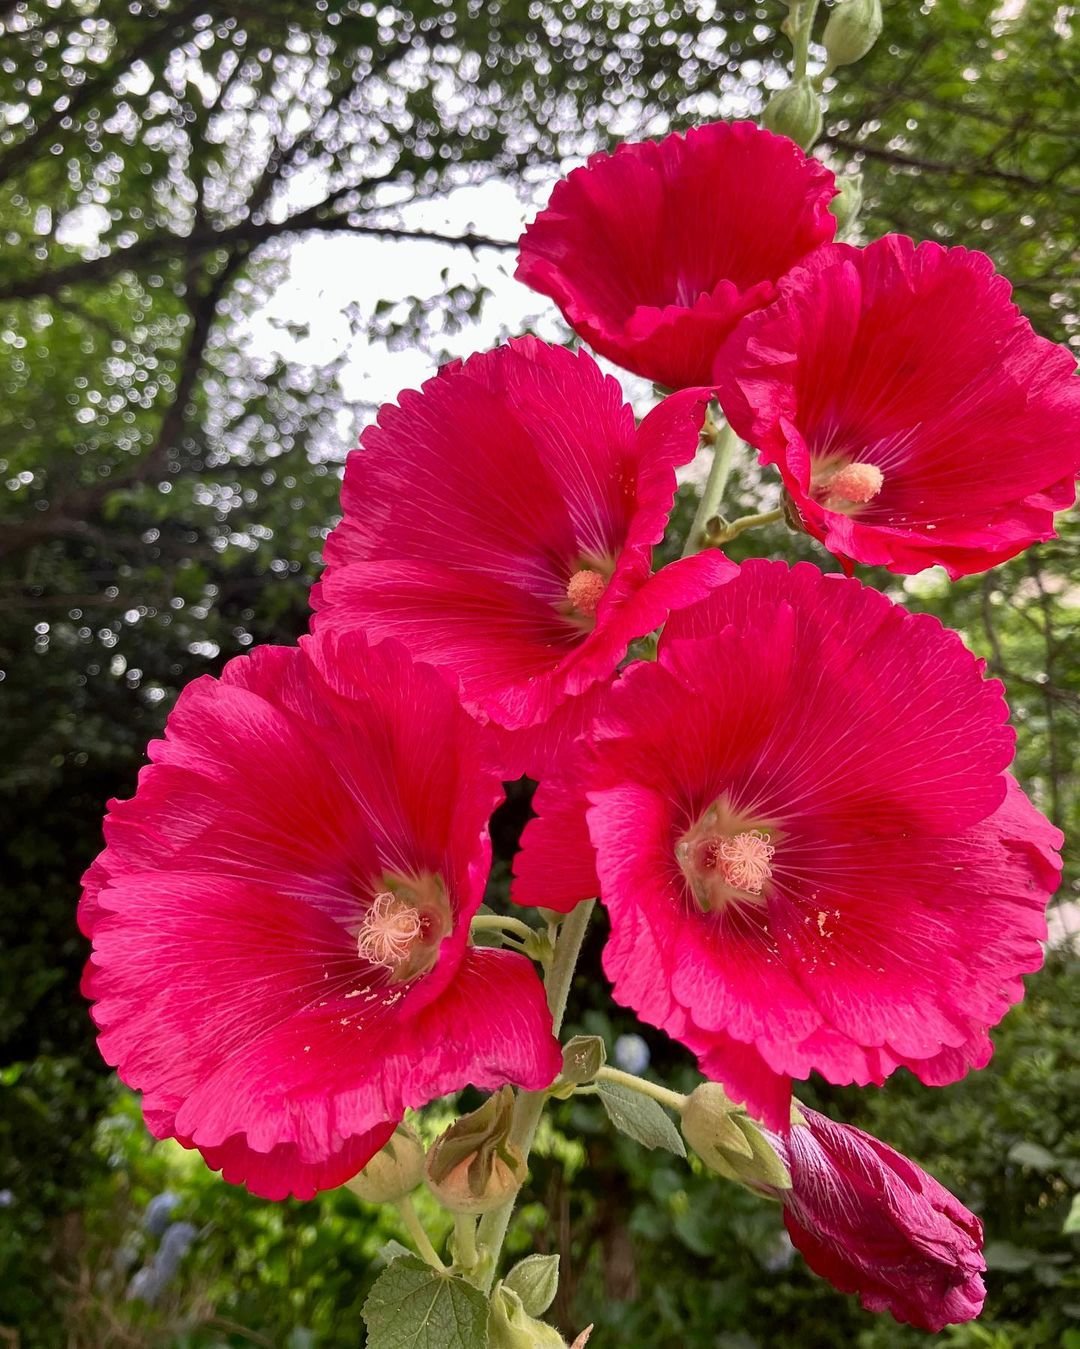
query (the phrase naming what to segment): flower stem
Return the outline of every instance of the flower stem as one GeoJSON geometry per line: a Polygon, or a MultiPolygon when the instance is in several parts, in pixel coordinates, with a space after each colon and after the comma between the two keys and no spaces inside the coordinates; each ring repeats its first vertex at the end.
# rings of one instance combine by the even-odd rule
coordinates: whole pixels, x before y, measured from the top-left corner
{"type": "Polygon", "coordinates": [[[473,1216],[464,1214],[455,1214],[455,1232],[454,1251],[456,1262],[468,1269],[474,1269],[478,1262],[478,1252],[476,1242],[477,1219],[473,1216]]]}
{"type": "Polygon", "coordinates": [[[626,1087],[655,1100],[662,1105],[681,1113],[688,1098],[684,1095],[677,1093],[645,1079],[611,1067],[602,1066],[597,1074],[597,1080],[609,1082],[626,1087]]]}
{"type": "Polygon", "coordinates": [[[406,1196],[397,1201],[396,1206],[406,1229],[422,1259],[436,1269],[445,1272],[446,1266],[435,1250],[414,1206],[411,1197],[406,1196]]]}
{"type": "MultiPolygon", "coordinates": [[[[572,979],[595,901],[590,900],[578,904],[560,925],[553,956],[545,982],[554,1035],[558,1035],[561,1028],[572,979]]],[[[518,1091],[511,1123],[510,1140],[527,1160],[548,1095],[545,1090],[533,1092],[518,1091]]],[[[483,1218],[478,1233],[479,1243],[491,1261],[482,1291],[490,1291],[516,1199],[512,1198],[483,1218]]]]}
{"type": "Polygon", "coordinates": [[[478,915],[472,918],[470,925],[471,931],[488,931],[493,930],[506,932],[525,942],[533,940],[537,934],[535,929],[522,921],[513,917],[495,914],[489,915],[478,915]]]}
{"type": "Polygon", "coordinates": [[[792,38],[794,58],[794,78],[796,82],[805,78],[807,71],[810,44],[814,20],[819,0],[801,0],[793,14],[794,20],[792,38]]]}
{"type": "Polygon", "coordinates": [[[716,533],[707,533],[707,541],[710,545],[719,546],[737,537],[747,530],[776,522],[784,518],[784,508],[777,508],[771,511],[743,516],[727,524],[716,533]]]}
{"type": "Polygon", "coordinates": [[[739,440],[727,422],[717,423],[710,407],[703,432],[713,447],[713,461],[688,534],[682,556],[685,557],[699,552],[707,544],[706,529],[707,522],[718,514],[730,473],[734,452],[739,440]]]}

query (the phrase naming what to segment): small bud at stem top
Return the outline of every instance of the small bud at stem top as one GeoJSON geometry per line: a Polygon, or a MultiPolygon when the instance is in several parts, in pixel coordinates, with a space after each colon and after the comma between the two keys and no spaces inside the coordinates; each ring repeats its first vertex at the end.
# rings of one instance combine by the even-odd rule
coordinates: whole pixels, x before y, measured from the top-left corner
{"type": "Polygon", "coordinates": [[[873,47],[882,31],[883,19],[880,0],[842,0],[829,15],[822,39],[826,49],[829,68],[852,64],[862,59],[873,47]]]}

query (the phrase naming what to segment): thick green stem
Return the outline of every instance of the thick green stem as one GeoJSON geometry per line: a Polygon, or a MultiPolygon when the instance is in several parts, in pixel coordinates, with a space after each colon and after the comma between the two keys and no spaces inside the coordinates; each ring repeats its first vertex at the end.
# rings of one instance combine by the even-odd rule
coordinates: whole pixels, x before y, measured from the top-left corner
{"type": "Polygon", "coordinates": [[[608,1066],[602,1066],[597,1074],[597,1080],[609,1082],[626,1087],[655,1100],[662,1105],[681,1113],[688,1099],[686,1096],[663,1087],[648,1080],[608,1066]]]}
{"type": "Polygon", "coordinates": [[[418,1252],[427,1263],[440,1271],[444,1271],[446,1267],[434,1248],[414,1206],[411,1197],[406,1196],[397,1201],[396,1206],[409,1235],[414,1243],[418,1252]]]}
{"type": "Polygon", "coordinates": [[[784,511],[781,507],[771,511],[743,516],[731,522],[717,532],[706,535],[709,545],[718,546],[728,542],[750,529],[770,524],[783,519],[784,511]]]}
{"type": "MultiPolygon", "coordinates": [[[[553,1024],[553,1033],[557,1036],[561,1028],[573,975],[595,902],[590,900],[577,905],[560,925],[552,959],[546,981],[547,998],[553,1024]]],[[[509,1140],[520,1149],[524,1158],[528,1157],[547,1097],[546,1091],[529,1092],[519,1091],[515,1102],[509,1140]]],[[[481,1221],[478,1238],[485,1255],[491,1260],[483,1291],[489,1291],[495,1277],[501,1251],[516,1200],[512,1197],[506,1204],[488,1214],[481,1221]]]]}
{"type": "Polygon", "coordinates": [[[455,1219],[454,1248],[456,1262],[468,1269],[474,1269],[478,1262],[478,1254],[476,1242],[477,1221],[474,1215],[456,1214],[455,1219]]]}
{"type": "Polygon", "coordinates": [[[710,412],[706,425],[706,433],[713,446],[713,461],[687,537],[683,552],[684,557],[699,552],[707,543],[705,528],[709,520],[718,515],[730,473],[735,448],[741,442],[727,423],[717,424],[710,412]]]}
{"type": "Polygon", "coordinates": [[[806,77],[813,25],[819,0],[801,0],[797,8],[792,11],[794,31],[791,35],[794,55],[794,81],[798,82],[806,77]]]}

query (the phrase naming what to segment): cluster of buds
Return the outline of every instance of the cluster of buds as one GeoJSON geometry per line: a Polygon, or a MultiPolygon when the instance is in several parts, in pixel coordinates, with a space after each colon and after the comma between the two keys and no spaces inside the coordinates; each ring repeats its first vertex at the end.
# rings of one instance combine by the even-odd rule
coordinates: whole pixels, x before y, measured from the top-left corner
{"type": "Polygon", "coordinates": [[[812,23],[815,7],[795,0],[788,0],[790,14],[782,27],[802,57],[796,60],[796,76],[788,86],[773,95],[762,114],[762,124],[771,131],[788,137],[807,150],[820,136],[824,124],[819,90],[822,78],[837,68],[858,62],[872,49],[882,30],[883,20],[880,0],[839,0],[830,13],[821,38],[827,58],[824,73],[813,81],[806,71],[806,57],[811,35],[806,27],[812,23]]]}
{"type": "Polygon", "coordinates": [[[442,1206],[454,1214],[477,1216],[492,1211],[517,1194],[527,1172],[522,1151],[509,1141],[513,1103],[513,1090],[506,1086],[488,1098],[477,1110],[458,1119],[441,1134],[427,1154],[417,1133],[407,1124],[399,1124],[389,1141],[346,1186],[364,1202],[373,1204],[396,1203],[409,1195],[424,1181],[442,1206]]]}

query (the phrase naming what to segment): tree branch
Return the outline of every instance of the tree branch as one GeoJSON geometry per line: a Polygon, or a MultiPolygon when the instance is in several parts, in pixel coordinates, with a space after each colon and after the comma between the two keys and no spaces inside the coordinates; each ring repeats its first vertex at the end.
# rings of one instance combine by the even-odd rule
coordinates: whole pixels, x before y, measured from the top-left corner
{"type": "Polygon", "coordinates": [[[1019,186],[1032,191],[1055,191],[1064,195],[1080,197],[1080,189],[1058,185],[1032,178],[1026,175],[985,164],[967,167],[914,156],[838,136],[823,134],[820,142],[833,148],[898,167],[912,169],[921,172],[955,176],[967,179],[990,179],[1014,186],[1019,186]]]}
{"type": "Polygon", "coordinates": [[[219,304],[231,280],[246,258],[247,249],[231,253],[224,265],[211,281],[205,293],[188,302],[192,321],[192,330],[182,361],[172,400],[167,408],[150,451],[136,462],[132,472],[119,480],[115,479],[109,482],[107,491],[131,481],[143,481],[166,468],[169,453],[181,436],[186,420],[187,407],[193,395],[219,304]]]}
{"type": "Polygon", "coordinates": [[[245,244],[249,250],[273,238],[304,232],[348,232],[359,236],[440,243],[471,249],[486,247],[501,250],[513,250],[517,242],[495,239],[471,232],[457,235],[431,230],[372,224],[350,224],[346,217],[319,218],[318,207],[281,221],[244,221],[222,230],[202,229],[187,235],[150,236],[124,249],[118,249],[100,258],[85,260],[0,287],[0,302],[51,297],[66,287],[88,282],[96,282],[120,272],[182,256],[188,258],[219,249],[232,249],[245,244]]]}

